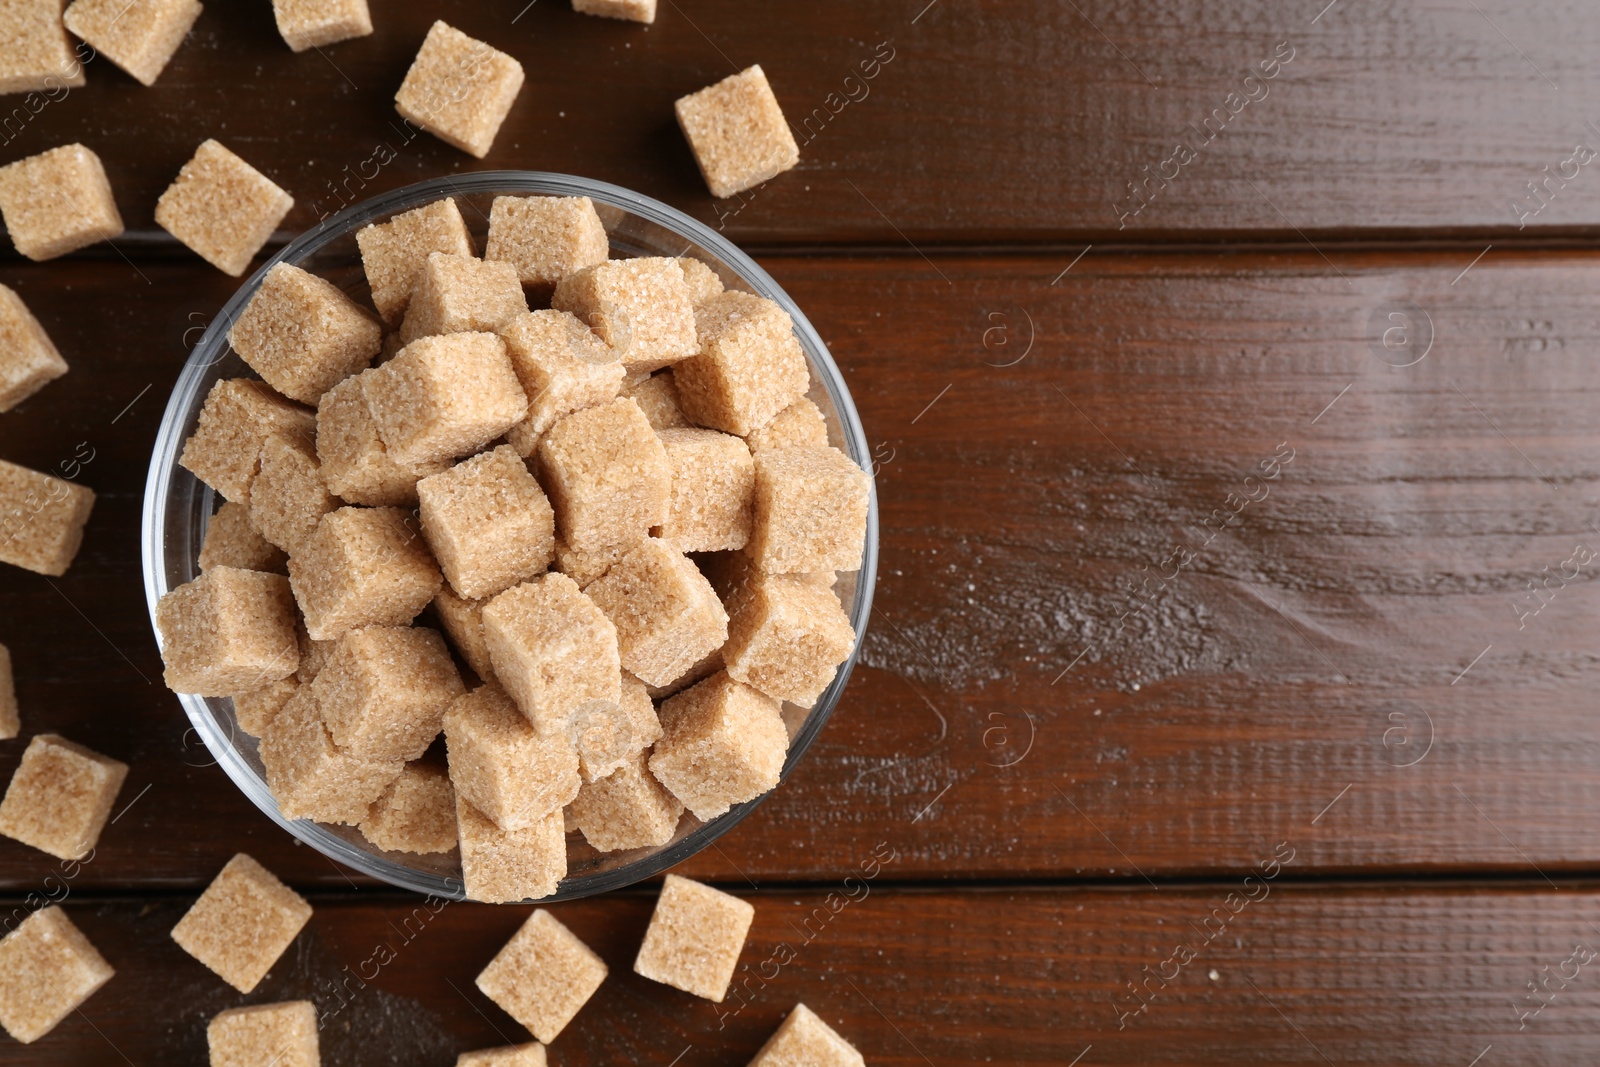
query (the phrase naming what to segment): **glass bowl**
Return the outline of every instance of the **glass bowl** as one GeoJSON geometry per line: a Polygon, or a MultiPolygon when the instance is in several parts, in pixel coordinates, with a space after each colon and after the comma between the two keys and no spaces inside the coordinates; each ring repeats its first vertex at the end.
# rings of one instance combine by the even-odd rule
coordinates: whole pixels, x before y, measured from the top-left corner
{"type": "MultiPolygon", "coordinates": [[[[496,195],[590,196],[608,231],[613,257],[694,255],[713,267],[727,286],[773,299],[789,313],[812,372],[811,397],[827,417],[831,441],[869,472],[872,468],[868,445],[850,394],[827,348],[800,308],[755,261],[711,229],[666,205],[615,185],[564,175],[518,171],[490,171],[425,181],[379,196],[331,215],[264,263],[220,310],[191,354],[167,404],[152,456],[143,508],[142,551],[147,600],[153,618],[160,596],[199,575],[197,559],[217,495],[176,462],[211,387],[219,378],[256,377],[227,343],[227,332],[272,266],[284,260],[333,281],[366,307],[371,304],[354,235],[361,227],[447,196],[456,198],[482,249],[490,206],[496,195]]],[[[284,819],[266,785],[255,739],[238,729],[231,699],[177,695],[194,728],[217,762],[252,802],[291,834],[343,865],[393,885],[442,898],[464,899],[458,853],[422,856],[378,850],[353,827],[284,819]]],[[[618,888],[662,872],[711,844],[762,802],[757,797],[704,824],[685,811],[674,838],[665,846],[610,853],[595,852],[578,833],[568,834],[569,874],[549,900],[572,899],[618,888]]],[[[784,704],[783,717],[791,739],[781,778],[787,779],[836,706],[857,657],[870,612],[876,567],[878,517],[875,490],[871,498],[862,569],[841,575],[837,587],[857,636],[856,647],[812,709],[784,704]]]]}

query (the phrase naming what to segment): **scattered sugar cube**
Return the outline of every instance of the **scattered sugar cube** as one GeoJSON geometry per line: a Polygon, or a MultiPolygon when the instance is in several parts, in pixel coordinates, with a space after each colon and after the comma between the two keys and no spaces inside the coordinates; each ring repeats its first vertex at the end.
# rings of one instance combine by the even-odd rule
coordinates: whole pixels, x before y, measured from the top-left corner
{"type": "Polygon", "coordinates": [[[602,576],[631,549],[632,545],[591,547],[586,549],[573,548],[557,536],[555,543],[556,569],[569,576],[582,588],[602,576]]]}
{"type": "Polygon", "coordinates": [[[378,322],[331,282],[287,263],[279,263],[270,269],[228,335],[230,346],[273,388],[292,399],[315,405],[325,392],[344,379],[366,368],[382,346],[382,329],[378,322]]]}
{"type": "Polygon", "coordinates": [[[48,576],[59,576],[66,573],[81,546],[83,530],[95,501],[94,493],[85,487],[5,461],[0,460],[0,561],[48,576]]]}
{"type": "Polygon", "coordinates": [[[524,81],[523,67],[516,59],[440,21],[435,21],[396,95],[396,106],[401,116],[449,144],[481,159],[487,154],[524,81]]]}
{"type": "Polygon", "coordinates": [[[435,252],[427,256],[399,333],[403,345],[422,337],[462,332],[496,331],[518,314],[528,312],[527,301],[515,267],[508,263],[435,252]]]}
{"type": "Polygon", "coordinates": [[[588,700],[620,700],[620,667],[616,627],[567,575],[552,572],[496,596],[482,611],[483,628],[497,678],[541,736],[567,738],[574,710],[588,700]]]}
{"type": "Polygon", "coordinates": [[[197,563],[202,573],[221,567],[277,573],[284,573],[287,556],[283,551],[263,538],[250,522],[250,508],[226,500],[208,522],[197,563]]]}
{"type": "Polygon", "coordinates": [[[476,456],[418,483],[422,530],[453,590],[462,597],[477,599],[491,597],[520,582],[545,572],[553,557],[554,513],[542,490],[515,449],[508,444],[476,456]]]}
{"type": "Polygon", "coordinates": [[[509,431],[507,438],[522,456],[533,455],[539,437],[564,415],[615,399],[625,374],[615,354],[581,321],[564,311],[542,310],[517,316],[500,330],[514,369],[530,401],[527,416],[509,431]]]}
{"type": "Polygon", "coordinates": [[[405,768],[403,762],[368,760],[344,751],[335,746],[321,718],[313,690],[313,685],[302,684],[267,728],[259,747],[267,784],[284,818],[356,825],[367,818],[372,806],[405,768]]]}
{"type": "Polygon", "coordinates": [[[280,396],[261,382],[247,379],[219,380],[207,394],[195,432],[186,442],[178,463],[230,501],[248,505],[250,489],[259,470],[259,457],[266,440],[274,434],[311,440],[317,427],[314,414],[280,396]]]}
{"type": "Polygon", "coordinates": [[[299,658],[293,600],[288,581],[280,575],[219,566],[161,596],[156,609],[166,685],[176,692],[221,697],[259,687],[295,673],[299,658]]]}
{"type": "Polygon", "coordinates": [[[114,970],[58,906],[50,906],[31,913],[17,928],[0,941],[0,1024],[10,1036],[21,1043],[31,1043],[47,1034],[114,976],[114,970]]]}
{"type": "Polygon", "coordinates": [[[648,765],[651,771],[697,818],[707,821],[776,787],[788,749],[788,737],[777,702],[728,676],[725,670],[666,700],[658,711],[664,736],[656,743],[648,765]]]}
{"type": "Polygon", "coordinates": [[[696,311],[699,346],[697,354],[674,366],[674,380],[683,412],[695,424],[743,436],[764,425],[805,394],[809,381],[809,370],[787,312],[771,300],[731,290],[711,299],[696,311]]]}
{"type": "Polygon", "coordinates": [[[569,739],[558,734],[542,738],[499,686],[488,683],[455,701],[443,719],[451,778],[459,795],[503,830],[521,830],[532,826],[572,801],[579,788],[578,758],[569,739]]]}
{"type": "Polygon", "coordinates": [[[456,1067],[546,1067],[547,1059],[545,1046],[537,1041],[521,1045],[461,1053],[457,1058],[456,1067]]]}
{"type": "Polygon", "coordinates": [[[364,508],[344,507],[323,516],[315,532],[303,544],[302,551],[288,561],[290,582],[312,640],[329,640],[359,626],[407,626],[433,598],[444,581],[411,516],[395,508],[364,508]]]}
{"type": "Polygon", "coordinates": [[[180,947],[243,994],[252,991],[297,936],[313,913],[310,904],[247,854],[238,853],[229,861],[170,933],[180,947]]]}
{"type": "Polygon", "coordinates": [[[46,91],[47,97],[62,88],[82,87],[85,83],[83,65],[64,29],[60,0],[9,0],[3,6],[4,16],[4,47],[0,49],[0,94],[46,91]]]}
{"type": "Polygon", "coordinates": [[[729,639],[722,652],[729,676],[775,699],[806,707],[813,705],[855,646],[855,634],[840,603],[831,590],[801,576],[763,575],[730,604],[729,639]]]}
{"type": "Polygon", "coordinates": [[[202,5],[194,0],[75,0],[64,14],[65,27],[147,87],[152,85],[183,41],[202,10],[202,5]]]}
{"type": "Polygon", "coordinates": [[[620,395],[634,399],[639,405],[651,426],[658,431],[691,426],[679,406],[676,387],[670,369],[624,383],[620,395]]]}
{"type": "Polygon", "coordinates": [[[752,452],[773,448],[824,448],[829,446],[828,427],[823,413],[810,399],[802,397],[783,410],[767,424],[750,432],[745,439],[752,452]]]}
{"type": "Polygon", "coordinates": [[[251,525],[267,540],[292,555],[297,554],[315,531],[322,516],[339,507],[341,502],[328,491],[312,442],[274,434],[263,444],[257,476],[252,484],[249,511],[251,525]]]}
{"type": "Polygon", "coordinates": [[[317,1011],[313,1002],[303,1000],[249,1006],[222,1011],[208,1023],[207,1036],[211,1067],[320,1067],[317,1011]]]}
{"type": "Polygon", "coordinates": [[[288,702],[300,688],[301,683],[296,674],[271,683],[232,695],[236,721],[239,728],[248,735],[259,738],[264,735],[267,729],[288,702]]]}
{"type": "Polygon", "coordinates": [[[555,510],[559,535],[570,545],[586,551],[637,544],[669,516],[672,471],[664,448],[636,402],[622,397],[575,412],[557,421],[540,439],[538,449],[540,477],[555,510]]]}
{"type": "Polygon", "coordinates": [[[615,625],[621,666],[647,684],[660,685],[671,681],[726,641],[728,616],[714,590],[691,561],[670,542],[652,537],[639,545],[583,591],[615,625]]]}
{"type": "Polygon", "coordinates": [[[545,1044],[552,1042],[602,984],[609,971],[602,959],[545,909],[536,909],[520,929],[475,979],[480,990],[545,1044]]]}
{"type": "Polygon", "coordinates": [[[482,612],[487,600],[470,600],[457,596],[447,584],[441,587],[432,604],[434,612],[455,649],[479,678],[486,682],[494,680],[492,663],[482,625],[482,612]]]}
{"type": "Polygon", "coordinates": [[[747,552],[759,569],[773,573],[857,570],[861,565],[864,550],[871,480],[844,452],[830,448],[765,450],[755,454],[755,503],[753,529],[747,552]]]}
{"type": "Polygon", "coordinates": [[[610,239],[589,197],[499,196],[492,203],[485,258],[512,263],[524,285],[548,289],[570,273],[607,261],[610,239]]]}
{"type": "Polygon", "coordinates": [[[743,192],[795,166],[799,159],[798,146],[762,68],[756,64],[705,89],[675,101],[676,116],[712,195],[721,199],[743,192]]]}
{"type": "Polygon", "coordinates": [[[754,908],[746,901],[678,875],[666,875],[652,918],[634,965],[636,974],[718,1003],[724,999],[754,916],[754,908]]]}
{"type": "Polygon", "coordinates": [[[605,777],[648,748],[660,738],[662,731],[647,687],[635,677],[623,671],[621,682],[621,695],[618,701],[591,701],[579,706],[574,713],[571,737],[579,759],[579,772],[585,783],[605,777]]]}
{"type": "Polygon", "coordinates": [[[648,769],[646,755],[641,750],[608,775],[585,783],[571,806],[573,816],[589,844],[601,852],[665,845],[672,840],[684,806],[655,779],[648,769]]]}
{"type": "Polygon", "coordinates": [[[40,324],[14,290],[0,284],[0,414],[10,410],[68,371],[68,366],[40,324]]]}
{"type": "Polygon", "coordinates": [[[78,860],[92,852],[128,772],[127,765],[94,752],[54,734],[37,734],[31,739],[0,804],[0,833],[63,860],[78,860]]]}
{"type": "Polygon", "coordinates": [[[121,235],[125,231],[103,166],[97,154],[80,144],[68,144],[0,167],[0,214],[19,254],[36,261],[48,260],[89,245],[121,235]]]}
{"type": "Polygon", "coordinates": [[[180,171],[179,175],[158,200],[154,215],[156,222],[208,262],[235,278],[243,274],[251,261],[292,207],[294,198],[260,172],[215,140],[206,140],[180,171]]]}
{"type": "Polygon", "coordinates": [[[356,238],[374,304],[385,321],[393,324],[401,321],[427,257],[434,252],[470,257],[475,255],[474,244],[455,199],[446,198],[394,216],[384,223],[370,224],[357,232],[356,238]]]}
{"type": "Polygon", "coordinates": [[[351,503],[370,506],[416,505],[416,483],[422,478],[449,468],[450,459],[405,465],[396,462],[387,452],[366,400],[365,380],[373,371],[366,371],[340,382],[321,397],[316,418],[316,448],[329,491],[351,503]]]}
{"type": "Polygon", "coordinates": [[[467,456],[507,431],[527,414],[527,400],[509,360],[504,342],[492,333],[466,332],[419,339],[407,345],[395,358],[363,375],[364,394],[390,459],[404,466],[467,456]]]}
{"type": "Polygon", "coordinates": [[[349,630],[339,637],[325,664],[311,684],[312,696],[332,740],[342,751],[373,761],[418,760],[441,731],[445,710],[465,690],[440,634],[425,628],[372,626],[349,630]]]}
{"type": "Polygon", "coordinates": [[[464,892],[470,900],[488,903],[510,903],[545,897],[554,893],[567,872],[567,857],[563,817],[558,810],[525,829],[505,831],[457,795],[457,819],[464,892]]]}
{"type": "Polygon", "coordinates": [[[581,13],[648,24],[653,23],[656,14],[657,0],[572,0],[573,11],[581,13]]]}
{"type": "Polygon", "coordinates": [[[630,375],[648,373],[694,355],[697,349],[695,315],[684,273],[675,259],[662,256],[608,261],[573,272],[560,280],[552,298],[552,307],[572,313],[585,323],[618,355],[630,375]]]}
{"type": "Polygon", "coordinates": [[[359,828],[368,841],[382,850],[421,854],[446,853],[457,845],[456,827],[455,794],[449,777],[439,769],[411,763],[373,806],[359,828]]]}
{"type": "Polygon", "coordinates": [[[692,305],[696,308],[725,291],[725,286],[717,272],[704,261],[684,255],[676,260],[683,271],[690,295],[692,305]]]}
{"type": "Polygon", "coordinates": [[[683,551],[717,551],[743,548],[749,538],[753,511],[754,466],[748,446],[738,438],[707,429],[683,428],[657,431],[672,467],[672,499],[668,519],[659,527],[658,536],[674,541],[683,551]]]}
{"type": "Polygon", "coordinates": [[[792,1067],[801,1063],[813,1067],[865,1067],[865,1061],[860,1053],[802,1003],[798,1003],[785,1020],[762,1047],[747,1067],[792,1067]]]}
{"type": "Polygon", "coordinates": [[[15,688],[11,655],[5,645],[0,645],[0,739],[11,739],[16,737],[20,730],[19,708],[15,688]]]}
{"type": "Polygon", "coordinates": [[[275,20],[280,34],[293,51],[298,52],[372,34],[373,28],[367,0],[273,0],[275,20]]]}

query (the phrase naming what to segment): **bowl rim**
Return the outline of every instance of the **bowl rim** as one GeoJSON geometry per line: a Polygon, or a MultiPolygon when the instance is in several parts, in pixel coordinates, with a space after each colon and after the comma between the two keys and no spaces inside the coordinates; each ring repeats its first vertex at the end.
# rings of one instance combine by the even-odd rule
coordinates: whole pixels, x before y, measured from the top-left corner
{"type": "MultiPolygon", "coordinates": [[[[850,616],[857,637],[851,652],[792,738],[776,788],[737,806],[655,852],[608,871],[566,879],[539,904],[591,896],[654,877],[704,849],[733,828],[787,780],[835,709],[862,650],[876,582],[879,527],[878,500],[870,450],[854,401],[827,346],[798,305],[754,259],[709,226],[660,201],[611,183],[559,173],[518,170],[490,170],[426,179],[353,204],[327,216],[265,260],[237,289],[208,325],[190,353],[168,399],[152,450],[141,515],[141,556],[148,612],[158,645],[157,604],[168,590],[164,545],[173,480],[177,476],[187,414],[194,409],[205,372],[229,351],[226,334],[269,270],[281,262],[298,263],[336,239],[373,220],[447,197],[477,194],[584,196],[640,217],[686,239],[683,255],[697,246],[731,267],[754,292],[780,303],[790,315],[809,360],[820,365],[822,382],[840,420],[844,451],[870,475],[866,539],[850,616]]],[[[311,820],[287,820],[258,783],[262,780],[214,720],[203,696],[178,693],[177,697],[197,735],[236,787],[276,824],[332,860],[391,885],[443,899],[466,900],[462,879],[412,869],[357,846],[311,820]]]]}

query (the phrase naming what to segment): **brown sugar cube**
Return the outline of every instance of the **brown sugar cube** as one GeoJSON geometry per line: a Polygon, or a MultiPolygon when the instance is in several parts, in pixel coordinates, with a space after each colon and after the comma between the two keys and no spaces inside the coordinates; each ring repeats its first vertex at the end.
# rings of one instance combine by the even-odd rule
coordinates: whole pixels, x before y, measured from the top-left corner
{"type": "Polygon", "coordinates": [[[298,52],[372,34],[373,28],[367,0],[273,0],[275,20],[280,34],[293,51],[298,52]]]}
{"type": "Polygon", "coordinates": [[[5,645],[0,645],[0,739],[11,739],[16,737],[20,730],[19,710],[14,680],[11,655],[5,645]]]}
{"type": "Polygon", "coordinates": [[[547,1057],[545,1046],[537,1041],[521,1045],[467,1052],[458,1055],[455,1067],[546,1067],[547,1057]]]}
{"type": "Polygon", "coordinates": [[[657,5],[656,0],[572,0],[573,10],[580,13],[649,24],[654,22],[657,5]]]}
{"type": "Polygon", "coordinates": [[[804,1063],[810,1067],[865,1067],[865,1061],[860,1053],[802,1003],[798,1003],[789,1015],[758,1052],[747,1067],[791,1067],[804,1063]]]}
{"type": "Polygon", "coordinates": [[[338,383],[320,398],[316,420],[316,448],[328,490],[351,503],[369,506],[393,506],[417,503],[416,483],[422,478],[449,468],[450,459],[407,465],[398,464],[388,454],[366,400],[364,379],[373,372],[368,370],[338,383]]]}
{"type": "Polygon", "coordinates": [[[50,733],[32,737],[0,805],[0,833],[63,860],[78,860],[91,853],[110,814],[111,807],[127,775],[128,766],[50,733]]]}
{"type": "Polygon", "coordinates": [[[170,933],[180,947],[243,994],[251,992],[289,946],[312,915],[312,906],[246,853],[238,853],[229,861],[170,933]]]}
{"type": "Polygon", "coordinates": [[[635,962],[634,971],[642,976],[718,1003],[724,999],[754,916],[754,908],[748,902],[692,880],[670,874],[665,879],[649,926],[635,962]]]}
{"type": "Polygon", "coordinates": [[[632,399],[620,398],[564,416],[540,438],[538,450],[540,477],[555,510],[559,535],[570,545],[586,552],[637,544],[668,517],[672,471],[663,446],[636,403],[632,399]]]}
{"type": "Polygon", "coordinates": [[[718,648],[700,660],[671,682],[661,686],[646,686],[646,691],[652,700],[660,700],[673,695],[721,671],[724,665],[722,648],[718,648]]]}
{"type": "Polygon", "coordinates": [[[471,257],[475,254],[474,244],[458,206],[453,199],[446,198],[397,215],[382,223],[370,224],[357,232],[356,238],[374,304],[385,321],[393,324],[400,321],[428,256],[435,252],[471,257]]]}
{"type": "Polygon", "coordinates": [[[249,504],[250,489],[259,470],[259,457],[266,440],[275,434],[311,441],[317,428],[314,414],[282,397],[260,382],[247,379],[220,380],[212,387],[203,406],[195,432],[186,442],[178,463],[231,502],[249,504]]]}
{"type": "Polygon", "coordinates": [[[462,597],[477,599],[493,596],[520,582],[545,572],[553,557],[554,513],[542,490],[513,446],[504,445],[464,461],[447,471],[422,480],[418,485],[422,530],[453,590],[462,597]]]}
{"type": "Polygon", "coordinates": [[[273,435],[262,447],[257,476],[252,486],[249,508],[250,524],[267,540],[292,555],[299,552],[307,539],[314,533],[322,516],[339,507],[341,503],[328,490],[312,444],[304,439],[273,435]]]}
{"type": "Polygon", "coordinates": [[[824,448],[829,446],[828,430],[826,420],[820,409],[808,398],[802,397],[779,413],[766,425],[750,432],[745,439],[752,452],[773,448],[824,448]]]}
{"type": "Polygon", "coordinates": [[[492,333],[466,332],[414,340],[393,359],[362,376],[367,404],[391,460],[402,465],[414,465],[469,455],[507,431],[527,414],[527,401],[501,339],[492,333]]]}
{"type": "Polygon", "coordinates": [[[545,909],[536,909],[518,931],[476,978],[477,988],[545,1044],[553,1041],[601,985],[609,971],[602,959],[545,909]]]}
{"type": "Polygon", "coordinates": [[[259,687],[295,673],[299,660],[294,608],[288,580],[279,575],[220,566],[162,595],[156,610],[166,684],[176,692],[221,697],[259,687]]]}
{"type": "Polygon", "coordinates": [[[561,418],[576,411],[612,400],[617,396],[624,377],[623,366],[610,349],[577,318],[563,311],[541,310],[516,316],[500,330],[514,369],[530,402],[526,417],[509,431],[506,437],[523,457],[533,454],[539,437],[561,418]]]}
{"type": "Polygon", "coordinates": [[[721,672],[662,703],[659,714],[664,733],[649,759],[650,771],[699,819],[707,821],[726,812],[733,806],[753,799],[777,786],[788,747],[788,737],[777,702],[721,672]]]}
{"type": "Polygon", "coordinates": [[[103,165],[95,153],[81,144],[68,144],[0,167],[0,212],[17,251],[31,260],[44,261],[122,234],[124,229],[103,165]]]}
{"type": "Polygon", "coordinates": [[[42,1038],[114,976],[114,970],[59,907],[50,906],[29,914],[17,928],[0,941],[0,1024],[13,1039],[26,1044],[42,1038]]]}
{"type": "Polygon", "coordinates": [[[493,201],[485,253],[486,260],[506,262],[514,266],[523,285],[548,289],[570,273],[607,261],[610,239],[589,197],[501,196],[493,201]]]}
{"type": "Polygon", "coordinates": [[[401,116],[449,144],[481,159],[487,154],[524,80],[524,71],[518,60],[439,21],[434,22],[395,97],[396,107],[401,116]]]}
{"type": "Polygon", "coordinates": [[[692,305],[696,308],[725,291],[724,283],[714,269],[702,261],[693,257],[683,256],[676,260],[683,271],[690,295],[692,305]]]}
{"type": "Polygon", "coordinates": [[[458,596],[447,584],[441,587],[432,604],[433,611],[454,648],[478,677],[485,682],[494,680],[493,668],[482,626],[482,612],[487,600],[469,600],[458,596]]]}
{"type": "Polygon", "coordinates": [[[673,368],[681,408],[692,423],[743,436],[763,426],[806,393],[810,372],[787,313],[773,301],[732,290],[710,300],[696,311],[699,351],[673,368]]]}
{"type": "Polygon", "coordinates": [[[273,388],[292,399],[315,405],[325,392],[344,379],[366,368],[382,346],[382,329],[378,322],[332,283],[286,262],[272,266],[227,336],[232,347],[273,388]]]}
{"type": "Polygon", "coordinates": [[[311,684],[313,699],[334,743],[343,751],[373,761],[414,760],[422,756],[442,728],[444,711],[465,690],[441,636],[426,628],[372,626],[353,629],[340,636],[326,662],[311,684]]]}
{"type": "Polygon", "coordinates": [[[545,897],[554,893],[567,872],[567,854],[563,819],[560,811],[554,812],[529,827],[513,831],[503,830],[457,795],[457,822],[464,889],[467,899],[487,903],[510,903],[545,897]]]}
{"type": "Polygon", "coordinates": [[[267,728],[258,747],[268,786],[284,818],[356,825],[368,817],[372,806],[405,767],[402,762],[369,760],[344,751],[335,746],[321,716],[311,685],[302,684],[267,728]]]}
{"type": "Polygon", "coordinates": [[[558,536],[555,542],[555,561],[556,569],[569,576],[582,588],[602,576],[631,549],[632,545],[616,546],[604,546],[587,549],[577,549],[567,544],[558,536]]]}
{"type": "Polygon", "coordinates": [[[662,731],[647,687],[636,678],[624,672],[621,679],[621,695],[618,701],[593,701],[583,704],[575,711],[571,733],[573,745],[579,758],[579,772],[585,783],[607,776],[660,739],[662,731]]]}
{"type": "Polygon", "coordinates": [[[648,685],[664,685],[726,642],[728,617],[718,596],[695,566],[673,543],[652,537],[639,545],[583,591],[615,625],[622,667],[648,685]]]}
{"type": "Polygon", "coordinates": [[[194,0],[75,0],[64,14],[65,27],[147,87],[152,85],[183,41],[202,10],[202,5],[194,0]]]}
{"type": "Polygon", "coordinates": [[[496,596],[483,610],[483,626],[496,676],[540,735],[567,738],[574,710],[586,701],[620,699],[620,669],[616,627],[567,575],[552,572],[496,596]]]}
{"type": "Polygon", "coordinates": [[[670,370],[666,370],[625,383],[622,388],[621,395],[636,400],[651,426],[658,431],[691,426],[678,404],[676,387],[670,370]]]}
{"type": "Polygon", "coordinates": [[[295,598],[304,616],[308,635],[315,640],[330,640],[351,629],[362,626],[406,626],[435,596],[443,579],[411,517],[397,508],[345,508],[325,514],[299,555],[290,558],[289,575],[295,598]]]}
{"type": "Polygon", "coordinates": [[[197,562],[202,573],[221,567],[277,573],[284,572],[287,557],[283,551],[263,538],[250,522],[250,509],[244,505],[226,501],[208,521],[202,546],[197,562]]]}
{"type": "Polygon", "coordinates": [[[456,830],[455,793],[448,776],[438,769],[411,763],[372,807],[366,819],[361,822],[359,828],[368,841],[382,850],[420,854],[446,853],[455,848],[457,841],[456,830]]]}
{"type": "Polygon", "coordinates": [[[795,166],[799,160],[798,146],[762,68],[756,64],[705,89],[676,100],[675,114],[712,195],[722,199],[743,192],[795,166]]]}
{"type": "Polygon", "coordinates": [[[871,484],[869,476],[842,452],[831,447],[819,449],[769,449],[755,454],[755,503],[752,535],[746,550],[757,568],[770,573],[858,570],[863,559],[871,484]]]}
{"type": "Polygon", "coordinates": [[[259,738],[264,735],[267,729],[288,702],[299,690],[301,683],[295,674],[271,683],[232,695],[236,722],[239,728],[248,735],[259,738]]]}
{"type": "Polygon", "coordinates": [[[510,263],[430,252],[417,281],[399,334],[403,345],[422,337],[464,332],[494,332],[517,315],[528,311],[527,301],[515,268],[510,263]]]}
{"type": "Polygon", "coordinates": [[[572,801],[579,789],[578,757],[569,740],[557,734],[542,738],[499,686],[488,683],[455,701],[443,718],[451,778],[459,795],[503,830],[527,829],[572,801]]]}
{"type": "Polygon", "coordinates": [[[668,519],[659,527],[658,536],[674,541],[683,551],[717,551],[743,548],[749,538],[753,511],[754,467],[749,448],[738,438],[711,430],[693,428],[658,430],[672,468],[672,499],[668,519]]]}
{"type": "Polygon", "coordinates": [[[44,91],[51,96],[62,88],[82,87],[85,83],[83,65],[64,29],[60,0],[6,0],[0,7],[0,22],[6,45],[0,51],[0,94],[44,91]]]}
{"type": "Polygon", "coordinates": [[[0,459],[0,561],[48,576],[61,576],[68,570],[82,542],[83,530],[94,504],[94,492],[84,487],[0,459]]]}
{"type": "Polygon", "coordinates": [[[211,1067],[320,1067],[317,1012],[313,1002],[301,1000],[235,1008],[218,1013],[208,1024],[207,1037],[211,1067]]]}
{"type": "Polygon", "coordinates": [[[10,288],[0,285],[0,414],[10,410],[68,371],[68,366],[38,321],[30,312],[18,294],[10,288]]]}
{"type": "Polygon", "coordinates": [[[157,223],[215,267],[232,276],[241,276],[294,204],[292,196],[216,140],[206,140],[180,171],[178,176],[158,200],[154,215],[157,223]]]}
{"type": "Polygon", "coordinates": [[[730,604],[729,639],[722,652],[729,676],[775,699],[806,707],[813,705],[855,646],[855,634],[844,611],[831,589],[799,576],[763,575],[730,604]]]}
{"type": "Polygon", "coordinates": [[[570,273],[556,285],[551,307],[572,313],[589,326],[615,352],[630,375],[648,373],[694,355],[697,349],[695,315],[681,267],[673,257],[643,257],[605,262],[570,273]]]}
{"type": "Polygon", "coordinates": [[[640,751],[606,776],[584,784],[571,807],[573,816],[589,844],[601,852],[664,845],[671,841],[684,808],[648,771],[646,754],[640,751]]]}

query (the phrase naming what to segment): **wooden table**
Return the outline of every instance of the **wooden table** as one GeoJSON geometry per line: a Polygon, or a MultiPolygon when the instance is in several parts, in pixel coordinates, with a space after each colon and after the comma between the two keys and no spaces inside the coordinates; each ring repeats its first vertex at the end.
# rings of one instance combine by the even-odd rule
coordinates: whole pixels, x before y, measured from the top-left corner
{"type": "MultiPolygon", "coordinates": [[[[740,1065],[802,999],[880,1064],[1580,1064],[1600,1054],[1600,970],[1571,963],[1600,942],[1598,563],[1568,562],[1600,548],[1600,257],[1600,172],[1568,161],[1599,142],[1600,18],[1581,0],[1382,5],[1367,1],[881,0],[811,4],[668,0],[650,29],[575,15],[560,1],[377,3],[375,36],[295,56],[276,37],[267,4],[212,4],[153,89],[97,60],[85,88],[6,129],[0,163],[79,139],[102,155],[130,230],[117,242],[46,264],[0,262],[73,366],[70,374],[0,421],[0,457],[45,469],[92,447],[82,480],[100,494],[82,554],[64,579],[0,573],[0,638],[16,656],[25,735],[55,730],[132,764],[118,819],[69,883],[46,855],[0,839],[5,907],[53,893],[119,971],[110,984],[38,1045],[0,1044],[0,1063],[201,1064],[207,1018],[239,1003],[311,996],[327,1013],[326,1064],[449,1064],[457,1051],[525,1038],[471,981],[529,910],[458,903],[415,921],[419,900],[365,882],[278,831],[214,768],[161,679],[140,582],[138,514],[154,428],[190,345],[235,286],[152,225],[153,201],[202,138],[217,136],[296,195],[282,240],[353,198],[481,166],[567,171],[628,185],[708,221],[753,252],[809,312],[844,369],[875,450],[884,532],[876,614],[843,704],[789,785],[684,870],[756,903],[738,999],[716,1006],[635,978],[630,966],[655,894],[651,886],[554,908],[611,965],[612,977],[550,1050],[554,1064],[740,1065]],[[176,948],[167,931],[228,856],[247,850],[314,900],[313,921],[254,995],[242,998],[176,948]],[[426,136],[406,140],[390,98],[435,16],[518,56],[529,81],[482,164],[426,136]],[[671,100],[753,62],[763,64],[803,145],[800,167],[741,199],[710,200],[671,118],[671,100]],[[841,895],[874,856],[889,856],[863,899],[841,895]]],[[[0,776],[14,768],[21,740],[0,745],[0,776]]]]}

